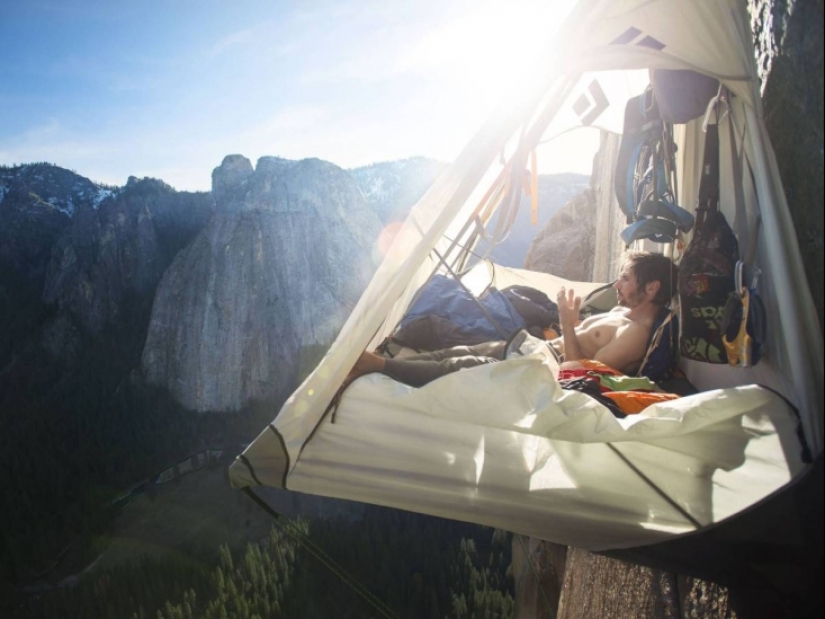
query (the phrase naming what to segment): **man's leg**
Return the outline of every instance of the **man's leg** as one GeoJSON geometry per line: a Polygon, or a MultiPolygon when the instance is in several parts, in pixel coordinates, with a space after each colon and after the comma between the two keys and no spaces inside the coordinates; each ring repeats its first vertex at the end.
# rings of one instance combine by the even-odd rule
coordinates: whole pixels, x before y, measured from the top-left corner
{"type": "Polygon", "coordinates": [[[392,359],[386,359],[382,372],[395,380],[414,387],[420,387],[440,377],[462,369],[499,361],[497,358],[484,356],[468,356],[452,356],[439,360],[412,359],[408,358],[392,359]]]}
{"type": "Polygon", "coordinates": [[[506,345],[506,341],[492,341],[470,346],[459,346],[428,352],[420,353],[399,358],[405,360],[415,360],[438,361],[450,358],[467,356],[488,357],[498,360],[503,360],[506,345]]]}
{"type": "Polygon", "coordinates": [[[416,387],[420,387],[444,375],[466,368],[502,360],[507,342],[499,341],[497,342],[488,342],[472,346],[462,346],[414,355],[407,357],[390,359],[365,351],[356,363],[346,383],[364,374],[378,372],[383,373],[400,382],[416,387]]]}

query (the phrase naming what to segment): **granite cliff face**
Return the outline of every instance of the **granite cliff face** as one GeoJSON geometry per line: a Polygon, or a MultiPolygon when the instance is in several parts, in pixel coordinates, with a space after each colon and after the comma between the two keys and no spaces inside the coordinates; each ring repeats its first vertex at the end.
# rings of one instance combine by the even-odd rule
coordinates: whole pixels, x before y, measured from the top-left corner
{"type": "MultiPolygon", "coordinates": [[[[538,201],[537,224],[532,224],[531,197],[522,193],[518,212],[508,235],[490,251],[489,256],[494,262],[503,266],[523,268],[527,258],[526,253],[535,237],[556,224],[551,224],[563,206],[588,187],[588,176],[571,173],[538,175],[538,201]]],[[[486,251],[482,240],[475,252],[482,254],[486,251]]],[[[497,222],[494,220],[488,228],[494,230],[497,222]]]]}
{"type": "MultiPolygon", "coordinates": [[[[158,180],[131,178],[125,187],[104,187],[59,166],[42,163],[0,169],[0,321],[5,327],[0,343],[0,376],[4,368],[37,374],[39,368],[54,362],[72,365],[79,353],[108,328],[121,329],[125,314],[137,315],[136,306],[150,306],[155,286],[176,252],[189,241],[210,215],[214,206],[210,195],[178,192],[158,180]]],[[[131,328],[132,335],[142,343],[144,335],[131,328]]],[[[130,348],[126,342],[120,342],[121,349],[130,348]]]]}
{"type": "Polygon", "coordinates": [[[380,225],[351,176],[335,165],[315,159],[292,161],[271,157],[260,158],[255,170],[246,158],[232,154],[213,173],[213,195],[217,204],[216,214],[190,246],[180,253],[164,275],[156,293],[142,364],[147,382],[165,387],[187,408],[202,411],[237,410],[252,401],[285,397],[294,387],[302,366],[311,362],[335,336],[375,268],[370,253],[380,225]]]}
{"type": "Polygon", "coordinates": [[[123,305],[130,296],[150,296],[175,253],[192,238],[194,232],[202,227],[212,211],[212,200],[208,194],[177,192],[160,180],[130,178],[125,187],[107,191],[98,202],[84,202],[77,205],[70,224],[56,242],[47,268],[43,292],[44,301],[57,306],[62,313],[71,315],[86,331],[95,334],[117,321],[123,305]]]}
{"type": "Polygon", "coordinates": [[[822,0],[748,0],[756,48],[757,65],[762,83],[762,101],[766,125],[776,157],[804,261],[809,286],[818,311],[821,328],[825,326],[825,262],[822,257],[825,250],[825,175],[823,171],[823,141],[825,137],[822,118],[825,113],[823,60],[825,55],[822,0]]]}
{"type": "Polygon", "coordinates": [[[596,212],[596,204],[592,190],[586,189],[575,196],[556,213],[552,218],[538,233],[530,246],[525,261],[525,268],[536,271],[552,273],[574,281],[590,281],[593,258],[593,231],[596,212]]]}
{"type": "Polygon", "coordinates": [[[531,270],[550,273],[575,281],[608,281],[615,276],[619,257],[624,248],[620,238],[620,213],[613,189],[613,178],[619,141],[617,136],[603,132],[599,152],[594,157],[593,172],[588,182],[569,184],[568,192],[579,191],[575,195],[565,194],[569,201],[553,212],[552,216],[535,235],[530,244],[524,262],[524,267],[531,270]]]}

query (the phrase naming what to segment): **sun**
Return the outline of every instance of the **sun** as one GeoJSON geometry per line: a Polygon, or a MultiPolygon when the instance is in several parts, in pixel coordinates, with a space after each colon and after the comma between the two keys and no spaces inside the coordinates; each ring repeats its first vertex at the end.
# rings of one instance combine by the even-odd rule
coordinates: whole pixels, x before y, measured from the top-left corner
{"type": "Polygon", "coordinates": [[[426,96],[437,96],[444,116],[453,119],[449,126],[440,127],[441,131],[426,137],[431,141],[440,141],[442,145],[432,148],[437,152],[451,152],[454,157],[458,147],[463,146],[472,135],[466,128],[477,129],[500,103],[514,100],[520,92],[526,92],[537,79],[544,80],[553,67],[545,66],[548,53],[554,44],[556,33],[574,4],[574,0],[543,1],[539,0],[482,0],[458,6],[430,30],[424,33],[399,57],[395,67],[398,72],[416,73],[429,82],[437,82],[439,87],[437,94],[430,90],[426,96]]]}
{"type": "MultiPolygon", "coordinates": [[[[483,83],[497,89],[507,90],[549,68],[540,66],[554,40],[555,34],[574,4],[574,0],[547,1],[543,0],[484,0],[467,5],[467,10],[461,10],[423,36],[400,62],[449,73],[454,79],[458,88],[467,88],[483,83]]],[[[473,100],[465,99],[464,103],[471,104],[473,100]]]]}

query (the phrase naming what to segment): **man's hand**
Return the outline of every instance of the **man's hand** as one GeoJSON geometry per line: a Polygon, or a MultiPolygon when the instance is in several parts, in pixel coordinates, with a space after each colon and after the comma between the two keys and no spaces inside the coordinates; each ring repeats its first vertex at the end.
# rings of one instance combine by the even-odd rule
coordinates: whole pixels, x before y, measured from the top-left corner
{"type": "Polygon", "coordinates": [[[567,291],[562,287],[557,296],[557,302],[561,326],[563,329],[567,323],[571,328],[575,326],[579,319],[579,315],[581,304],[581,297],[576,297],[573,289],[567,291]]]}
{"type": "Polygon", "coordinates": [[[579,312],[581,304],[581,298],[575,296],[574,290],[566,291],[563,286],[557,297],[557,302],[564,346],[564,355],[566,361],[578,360],[584,357],[575,331],[575,327],[579,319],[579,312]]]}

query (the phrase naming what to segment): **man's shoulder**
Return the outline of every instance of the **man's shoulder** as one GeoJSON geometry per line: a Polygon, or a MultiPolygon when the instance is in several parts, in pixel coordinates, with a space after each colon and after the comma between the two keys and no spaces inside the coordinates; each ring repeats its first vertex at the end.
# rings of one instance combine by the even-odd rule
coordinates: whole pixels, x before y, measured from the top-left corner
{"type": "Polygon", "coordinates": [[[635,321],[624,317],[617,331],[617,336],[621,336],[625,339],[646,337],[651,331],[651,327],[647,322],[635,321]]]}
{"type": "Polygon", "coordinates": [[[615,308],[608,312],[596,315],[591,318],[591,323],[609,324],[618,327],[629,326],[635,322],[628,316],[629,312],[628,308],[623,308],[615,309],[615,308]]]}

